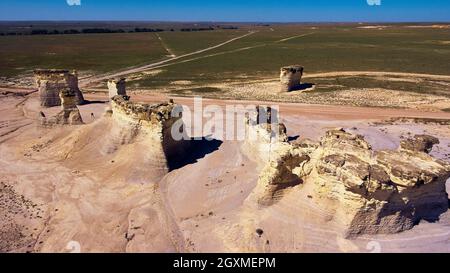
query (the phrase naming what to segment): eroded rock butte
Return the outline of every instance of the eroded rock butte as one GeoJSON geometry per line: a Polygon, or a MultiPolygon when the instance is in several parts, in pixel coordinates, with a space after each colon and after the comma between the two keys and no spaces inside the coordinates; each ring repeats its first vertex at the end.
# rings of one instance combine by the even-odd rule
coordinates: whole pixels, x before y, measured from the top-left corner
{"type": "Polygon", "coordinates": [[[59,92],[61,106],[61,111],[55,116],[48,118],[41,112],[39,117],[42,125],[46,126],[59,125],[78,125],[83,124],[83,121],[81,115],[77,106],[78,98],[75,92],[71,89],[65,89],[59,92]]]}
{"type": "Polygon", "coordinates": [[[52,69],[39,69],[34,71],[35,82],[37,86],[39,91],[40,101],[41,106],[46,107],[50,107],[57,106],[61,105],[60,92],[69,89],[75,96],[75,101],[77,105],[84,104],[84,98],[78,86],[78,76],[76,71],[70,72],[68,70],[52,69]]]}
{"type": "Polygon", "coordinates": [[[394,233],[409,229],[422,220],[437,221],[440,215],[448,210],[448,197],[445,184],[450,175],[450,165],[427,154],[439,140],[430,136],[419,135],[403,142],[398,150],[388,150],[374,151],[364,137],[348,133],[342,129],[328,130],[320,142],[305,140],[289,143],[283,137],[271,142],[263,139],[274,139],[269,136],[269,132],[260,129],[261,125],[249,123],[249,132],[256,132],[260,135],[267,134],[257,141],[247,141],[246,146],[254,147],[251,151],[257,154],[264,166],[259,178],[257,186],[248,198],[258,203],[261,210],[276,203],[289,191],[301,191],[308,187],[313,193],[317,205],[334,213],[334,218],[343,225],[347,237],[359,234],[394,233]]]}
{"type": "Polygon", "coordinates": [[[301,83],[301,79],[303,75],[303,71],[304,69],[302,66],[298,65],[294,65],[290,66],[282,67],[280,73],[280,79],[281,87],[280,92],[287,92],[295,90],[299,88],[301,83]]]}

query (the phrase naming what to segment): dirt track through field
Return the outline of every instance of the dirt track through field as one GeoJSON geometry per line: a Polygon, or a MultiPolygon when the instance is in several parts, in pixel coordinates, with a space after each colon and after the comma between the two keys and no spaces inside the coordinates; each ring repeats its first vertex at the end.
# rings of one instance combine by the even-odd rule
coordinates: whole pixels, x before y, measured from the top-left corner
{"type": "MultiPolygon", "coordinates": [[[[151,69],[159,69],[161,68],[179,64],[184,63],[195,61],[206,58],[217,56],[244,51],[253,49],[255,48],[267,46],[267,45],[271,43],[266,43],[262,44],[258,44],[258,45],[239,48],[232,50],[215,53],[197,57],[179,61],[177,62],[165,64],[160,65],[149,68],[151,69]]],[[[307,36],[314,34],[315,33],[310,33],[306,34],[294,36],[279,40],[273,43],[279,43],[284,42],[289,40],[307,36]]],[[[169,53],[170,51],[166,46],[166,48],[169,53]]]]}
{"type": "Polygon", "coordinates": [[[314,32],[310,33],[299,35],[286,38],[280,40],[275,43],[279,43],[287,41],[294,39],[303,37],[308,36],[314,34],[314,32]]]}
{"type": "Polygon", "coordinates": [[[167,45],[162,38],[157,32],[156,34],[155,34],[160,41],[162,46],[163,46],[168,53],[171,58],[176,57],[176,55],[167,45]]]}
{"type": "MultiPolygon", "coordinates": [[[[183,55],[177,56],[168,48],[166,44],[158,34],[157,35],[158,39],[161,41],[162,45],[166,50],[172,57],[169,59],[139,67],[134,68],[122,71],[117,73],[100,75],[81,79],[80,82],[80,86],[85,86],[89,84],[97,82],[111,78],[118,77],[141,72],[147,70],[153,69],[157,69],[178,64],[199,60],[205,58],[243,51],[265,46],[271,43],[266,43],[253,46],[239,48],[237,49],[221,52],[216,53],[198,57],[180,61],[172,63],[171,62],[179,59],[206,52],[220,47],[232,42],[243,38],[252,35],[258,31],[252,31],[246,34],[226,41],[220,44],[200,50],[183,55]]],[[[285,42],[290,40],[307,36],[314,34],[314,32],[305,34],[288,37],[274,42],[272,43],[280,43],[285,42]]]]}
{"type": "Polygon", "coordinates": [[[116,77],[120,77],[126,75],[137,73],[162,65],[169,62],[190,56],[202,53],[218,48],[235,41],[247,37],[257,32],[252,31],[245,34],[231,39],[217,45],[206,48],[189,53],[174,57],[161,61],[149,64],[142,66],[132,68],[118,72],[88,77],[80,79],[80,86],[82,87],[92,83],[101,81],[116,77]]]}

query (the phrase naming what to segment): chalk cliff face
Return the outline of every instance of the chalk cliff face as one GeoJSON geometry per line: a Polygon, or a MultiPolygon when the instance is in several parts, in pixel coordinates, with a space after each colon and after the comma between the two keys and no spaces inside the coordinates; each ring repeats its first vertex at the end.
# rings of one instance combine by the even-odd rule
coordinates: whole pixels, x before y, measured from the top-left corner
{"type": "MultiPolygon", "coordinates": [[[[60,158],[64,158],[66,164],[73,164],[81,169],[89,169],[94,165],[96,170],[95,175],[106,181],[111,178],[129,183],[155,183],[159,181],[173,168],[179,166],[179,162],[183,163],[189,147],[190,140],[174,140],[171,131],[173,123],[178,122],[183,125],[181,116],[172,116],[172,109],[178,106],[172,102],[167,102],[156,104],[146,104],[130,101],[128,96],[115,96],[111,101],[111,107],[105,112],[104,116],[89,124],[81,126],[53,145],[54,149],[48,152],[60,158]]],[[[184,126],[173,126],[182,129],[184,126]]]]}
{"type": "Polygon", "coordinates": [[[124,145],[133,144],[142,145],[147,151],[147,155],[154,154],[155,158],[148,158],[151,160],[158,159],[161,164],[160,168],[165,173],[170,170],[172,162],[179,160],[185,156],[189,147],[189,142],[186,137],[181,140],[175,140],[172,134],[172,125],[176,122],[182,122],[181,117],[176,117],[172,116],[172,111],[177,105],[172,102],[167,102],[153,105],[134,102],[131,102],[127,96],[114,96],[111,102],[111,113],[112,127],[110,132],[109,139],[103,146],[104,153],[112,153],[124,145]]]}
{"type": "Polygon", "coordinates": [[[83,124],[83,121],[81,115],[77,106],[78,99],[75,92],[70,89],[63,89],[59,94],[61,105],[61,111],[55,116],[47,119],[43,114],[42,111],[40,115],[41,120],[41,124],[45,126],[60,125],[79,125],[83,124]]]}
{"type": "Polygon", "coordinates": [[[361,234],[392,233],[410,229],[421,220],[434,221],[439,220],[439,215],[448,210],[448,197],[445,186],[446,181],[450,176],[450,165],[435,159],[426,153],[430,151],[433,144],[437,143],[437,139],[429,136],[419,136],[403,142],[401,147],[395,151],[373,151],[362,136],[350,134],[341,129],[329,130],[319,143],[306,140],[295,143],[281,142],[273,146],[270,159],[266,158],[265,165],[261,173],[257,186],[248,199],[257,202],[262,209],[273,204],[282,198],[285,192],[295,189],[300,191],[307,184],[313,188],[317,205],[334,212],[336,220],[343,224],[346,236],[361,234]]]}
{"type": "Polygon", "coordinates": [[[302,77],[304,68],[302,66],[298,65],[294,65],[290,66],[282,67],[280,71],[280,79],[281,87],[280,92],[287,92],[295,90],[300,87],[302,77]]]}
{"type": "Polygon", "coordinates": [[[115,79],[109,80],[107,84],[109,97],[110,99],[118,95],[122,96],[126,96],[127,95],[126,90],[126,80],[123,78],[119,79],[115,79]]]}
{"type": "MultiPolygon", "coordinates": [[[[344,219],[348,226],[348,235],[363,233],[390,233],[410,229],[422,219],[430,221],[439,220],[439,215],[448,210],[448,198],[445,185],[446,181],[450,176],[450,170],[448,165],[435,159],[424,152],[415,150],[379,151],[373,152],[368,144],[362,137],[349,134],[340,129],[328,132],[321,142],[320,148],[313,153],[313,158],[317,158],[314,168],[316,175],[317,192],[326,197],[335,199],[342,204],[336,212],[340,219],[344,219]]],[[[409,141],[414,142],[421,141],[419,136],[409,141]]]]}
{"type": "Polygon", "coordinates": [[[286,128],[284,124],[278,122],[278,113],[276,110],[269,107],[263,107],[257,106],[254,112],[250,113],[247,116],[245,121],[246,127],[246,140],[244,144],[244,148],[249,155],[256,161],[260,161],[265,162],[270,160],[272,152],[282,149],[281,146],[287,145],[286,140],[287,142],[286,128]]]}
{"type": "Polygon", "coordinates": [[[84,103],[84,98],[78,86],[78,76],[76,72],[72,72],[72,73],[67,70],[50,69],[50,70],[43,69],[39,69],[34,71],[35,81],[39,91],[41,106],[46,107],[50,107],[57,106],[61,105],[60,92],[69,88],[75,95],[77,105],[84,103]]]}

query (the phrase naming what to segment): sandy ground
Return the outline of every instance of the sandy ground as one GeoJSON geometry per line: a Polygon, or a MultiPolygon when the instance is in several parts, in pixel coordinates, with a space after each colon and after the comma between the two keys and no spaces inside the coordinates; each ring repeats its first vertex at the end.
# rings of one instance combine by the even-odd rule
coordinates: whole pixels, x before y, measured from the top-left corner
{"type": "MultiPolygon", "coordinates": [[[[93,103],[79,107],[86,125],[69,127],[43,128],[37,125],[39,107],[36,94],[26,96],[4,96],[0,98],[0,176],[1,188],[0,203],[2,214],[0,251],[70,252],[80,247],[80,252],[242,252],[368,252],[372,251],[391,252],[450,252],[450,211],[443,215],[438,223],[421,223],[410,231],[391,235],[363,236],[350,240],[343,238],[338,224],[333,219],[332,213],[320,209],[314,200],[306,197],[307,191],[292,190],[270,209],[260,210],[245,199],[256,185],[260,168],[255,161],[244,154],[238,141],[216,141],[192,163],[172,171],[159,180],[150,179],[146,182],[133,183],[127,180],[128,174],[136,169],[149,168],[134,161],[133,156],[113,160],[96,152],[96,139],[108,133],[108,128],[99,126],[102,114],[107,106],[105,95],[85,95],[93,103]],[[71,143],[87,147],[81,156],[63,159],[59,156],[71,148],[71,143]],[[264,229],[264,233],[260,238],[254,231],[258,228],[264,229]],[[127,168],[119,167],[127,162],[127,168]]],[[[437,136],[441,142],[433,151],[433,155],[450,162],[450,126],[444,120],[450,120],[450,113],[399,109],[386,109],[280,103],[281,120],[287,125],[289,137],[318,139],[328,128],[341,127],[364,135],[375,149],[395,149],[402,138],[417,133],[426,133],[437,136]],[[441,119],[440,125],[428,119],[441,119]],[[407,118],[395,120],[391,118],[407,118]]],[[[260,104],[254,101],[237,101],[203,100],[204,105],[260,104]]],[[[132,100],[154,102],[167,98],[162,96],[135,95],[132,100]]],[[[176,98],[175,102],[193,107],[192,98],[176,98]]],[[[58,108],[45,109],[46,116],[57,112],[58,108]]]]}

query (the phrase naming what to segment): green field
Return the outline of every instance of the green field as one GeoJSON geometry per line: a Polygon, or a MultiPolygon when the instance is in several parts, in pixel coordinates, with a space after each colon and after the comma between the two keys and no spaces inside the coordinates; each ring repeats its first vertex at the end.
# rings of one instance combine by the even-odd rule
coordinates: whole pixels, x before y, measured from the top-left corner
{"type": "Polygon", "coordinates": [[[274,27],[274,31],[263,30],[253,35],[237,41],[203,55],[218,54],[193,61],[175,64],[166,68],[157,78],[151,78],[140,82],[144,86],[157,86],[177,79],[190,80],[196,82],[212,82],[224,79],[229,79],[271,77],[277,77],[281,66],[297,63],[304,65],[307,73],[339,71],[381,71],[422,73],[446,75],[450,75],[450,44],[446,44],[450,39],[450,30],[432,29],[409,29],[401,27],[383,30],[361,29],[345,27],[328,27],[313,30],[305,27],[285,26],[274,27]],[[308,36],[301,37],[281,42],[276,42],[285,38],[308,33],[308,36]],[[236,51],[247,47],[255,47],[248,49],[236,51]]]}
{"type": "Polygon", "coordinates": [[[253,30],[258,32],[252,35],[207,52],[172,61],[156,76],[148,76],[135,82],[142,87],[160,87],[177,80],[188,80],[195,84],[199,84],[229,80],[270,78],[277,77],[281,66],[297,63],[305,66],[306,73],[340,71],[383,71],[421,73],[450,75],[450,29],[426,28],[409,28],[402,25],[392,25],[384,29],[360,29],[357,24],[347,25],[290,25],[278,24],[269,26],[241,25],[238,30],[220,30],[196,32],[187,32],[135,33],[74,35],[0,36],[0,76],[7,77],[16,76],[36,68],[65,68],[96,73],[115,71],[129,67],[143,65],[168,58],[167,46],[177,56],[215,45],[253,30]],[[300,35],[307,35],[302,37],[292,38],[300,35]],[[159,41],[158,34],[163,42],[159,41]]]}
{"type": "Polygon", "coordinates": [[[187,32],[166,32],[158,33],[164,42],[167,46],[174,54],[179,55],[185,54],[201,49],[221,43],[225,41],[244,34],[247,32],[244,30],[217,30],[215,31],[187,32]]]}
{"type": "Polygon", "coordinates": [[[0,71],[0,76],[14,76],[36,68],[61,68],[76,69],[83,71],[105,72],[125,67],[131,66],[156,60],[163,59],[167,53],[160,43],[155,34],[147,33],[128,33],[124,34],[93,34],[89,35],[19,36],[10,36],[0,37],[0,61],[2,64],[0,71]]]}

